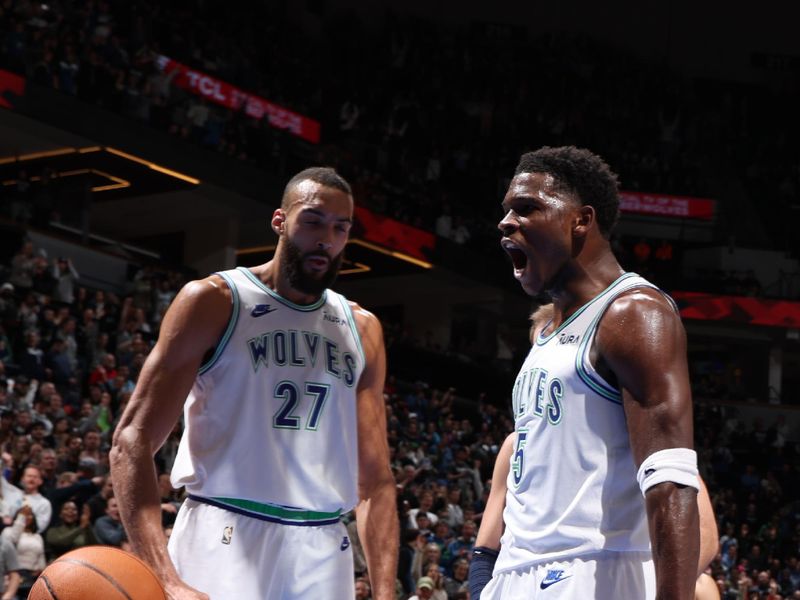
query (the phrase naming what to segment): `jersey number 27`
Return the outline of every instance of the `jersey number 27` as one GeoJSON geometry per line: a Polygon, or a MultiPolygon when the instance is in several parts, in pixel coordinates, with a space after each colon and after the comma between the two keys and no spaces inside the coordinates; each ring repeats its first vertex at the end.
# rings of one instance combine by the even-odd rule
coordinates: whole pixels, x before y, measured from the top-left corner
{"type": "MultiPolygon", "coordinates": [[[[273,427],[281,429],[290,429],[297,430],[301,428],[301,416],[295,413],[301,403],[301,394],[297,384],[291,381],[286,380],[279,382],[275,387],[274,398],[284,400],[283,404],[273,417],[273,427]]],[[[310,403],[305,429],[313,431],[317,430],[330,389],[329,385],[310,382],[305,382],[303,398],[309,401],[302,404],[310,403]]]]}

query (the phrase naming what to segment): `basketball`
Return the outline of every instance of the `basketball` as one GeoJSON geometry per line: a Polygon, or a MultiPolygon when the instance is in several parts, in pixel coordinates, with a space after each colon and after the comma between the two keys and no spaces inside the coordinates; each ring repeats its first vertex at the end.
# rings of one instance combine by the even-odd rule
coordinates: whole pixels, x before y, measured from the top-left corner
{"type": "Polygon", "coordinates": [[[27,600],[166,600],[166,595],[160,582],[154,573],[143,561],[131,554],[114,547],[102,546],[88,546],[67,553],[60,557],[43,571],[31,589],[27,600]]]}

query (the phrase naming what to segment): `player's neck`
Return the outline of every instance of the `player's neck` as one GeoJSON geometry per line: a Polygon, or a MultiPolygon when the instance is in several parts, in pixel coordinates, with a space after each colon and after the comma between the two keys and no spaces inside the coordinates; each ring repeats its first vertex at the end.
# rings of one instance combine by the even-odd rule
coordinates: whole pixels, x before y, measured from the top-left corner
{"type": "Polygon", "coordinates": [[[605,290],[625,272],[609,249],[609,252],[601,252],[589,256],[579,257],[564,268],[557,283],[550,291],[554,306],[553,324],[557,326],[572,314],[605,290]]]}
{"type": "Polygon", "coordinates": [[[280,265],[279,259],[277,256],[270,261],[264,264],[252,268],[251,271],[258,277],[261,282],[283,298],[295,304],[302,305],[312,305],[320,299],[321,294],[316,295],[305,293],[293,288],[280,265]]]}

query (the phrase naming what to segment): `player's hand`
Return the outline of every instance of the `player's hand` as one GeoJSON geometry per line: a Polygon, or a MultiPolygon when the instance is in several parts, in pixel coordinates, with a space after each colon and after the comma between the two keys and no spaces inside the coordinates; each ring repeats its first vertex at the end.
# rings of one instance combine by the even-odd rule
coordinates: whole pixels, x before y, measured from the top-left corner
{"type": "Polygon", "coordinates": [[[166,595],[168,600],[210,600],[210,596],[191,587],[181,581],[165,584],[166,595]]]}

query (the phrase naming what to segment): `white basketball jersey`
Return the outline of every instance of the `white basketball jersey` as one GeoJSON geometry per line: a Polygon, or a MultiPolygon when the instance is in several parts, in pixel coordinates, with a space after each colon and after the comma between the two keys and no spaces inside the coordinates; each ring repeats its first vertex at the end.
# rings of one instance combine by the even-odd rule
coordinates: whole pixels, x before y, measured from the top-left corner
{"type": "Polygon", "coordinates": [[[302,306],[286,300],[263,284],[251,271],[241,268],[218,273],[229,285],[234,300],[231,320],[213,356],[202,366],[184,407],[185,428],[171,475],[174,487],[185,487],[190,495],[232,510],[278,522],[306,525],[333,521],[356,505],[358,476],[356,390],[364,365],[364,355],[354,318],[346,298],[328,289],[314,305],[302,306]]]}
{"type": "Polygon", "coordinates": [[[627,272],[547,336],[539,335],[519,372],[513,391],[516,442],[507,483],[508,488],[504,513],[505,528],[495,572],[501,572],[559,559],[606,552],[650,552],[650,544],[644,500],[637,482],[620,392],[601,377],[593,368],[589,356],[599,320],[611,302],[622,293],[633,288],[656,287],[637,275],[627,272]]]}

